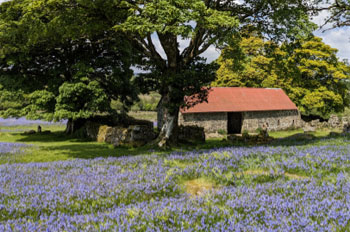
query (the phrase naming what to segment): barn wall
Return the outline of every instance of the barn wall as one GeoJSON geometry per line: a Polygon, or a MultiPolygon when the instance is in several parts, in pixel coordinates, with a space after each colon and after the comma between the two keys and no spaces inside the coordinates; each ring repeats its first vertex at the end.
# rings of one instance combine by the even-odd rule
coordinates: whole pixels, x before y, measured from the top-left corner
{"type": "Polygon", "coordinates": [[[287,129],[291,127],[300,127],[301,119],[299,112],[296,110],[287,110],[285,111],[268,111],[246,112],[243,113],[243,120],[242,131],[246,130],[250,132],[255,132],[258,127],[262,128],[264,124],[268,124],[268,130],[283,130],[287,129]]]}
{"type": "Polygon", "coordinates": [[[179,119],[179,123],[180,125],[189,126],[196,126],[203,127],[206,133],[214,133],[220,130],[227,133],[227,114],[226,112],[223,112],[219,113],[195,113],[181,114],[180,112],[179,119]]]}
{"type": "MultiPolygon", "coordinates": [[[[242,131],[256,132],[257,128],[263,128],[263,124],[268,124],[268,131],[279,130],[284,130],[294,126],[295,127],[301,127],[301,118],[299,112],[296,110],[287,110],[285,111],[264,111],[246,112],[242,112],[242,131]]],[[[180,112],[179,119],[179,124],[187,126],[196,126],[203,127],[206,133],[215,133],[220,130],[227,133],[227,115],[226,111],[221,113],[195,113],[181,114],[180,112]]]]}

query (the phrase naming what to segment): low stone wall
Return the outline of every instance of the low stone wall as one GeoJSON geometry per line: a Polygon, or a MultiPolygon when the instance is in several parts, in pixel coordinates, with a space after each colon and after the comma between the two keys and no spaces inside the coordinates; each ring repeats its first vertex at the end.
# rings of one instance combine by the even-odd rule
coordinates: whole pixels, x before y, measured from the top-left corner
{"type": "Polygon", "coordinates": [[[226,111],[221,113],[201,113],[181,114],[180,112],[179,119],[179,125],[190,126],[195,126],[204,128],[205,133],[214,133],[220,130],[223,132],[227,133],[227,115],[226,111]]]}
{"type": "Polygon", "coordinates": [[[283,111],[271,111],[243,112],[243,116],[242,131],[255,132],[258,128],[262,128],[266,126],[268,131],[286,130],[286,129],[294,127],[295,128],[300,128],[302,125],[300,114],[297,110],[287,110],[283,111]]]}
{"type": "Polygon", "coordinates": [[[127,128],[120,127],[116,127],[100,126],[99,131],[97,137],[97,142],[104,142],[112,144],[117,147],[122,145],[135,146],[140,146],[144,145],[148,142],[153,140],[155,137],[155,133],[153,132],[153,128],[151,128],[146,125],[134,125],[127,128]]]}
{"type": "Polygon", "coordinates": [[[335,129],[343,129],[345,126],[350,125],[350,117],[339,117],[336,115],[331,115],[331,116],[328,121],[324,121],[322,122],[319,120],[313,120],[309,122],[303,122],[303,127],[305,128],[312,127],[316,129],[328,128],[335,129]]]}
{"type": "Polygon", "coordinates": [[[113,127],[92,122],[85,123],[83,134],[84,132],[84,136],[96,141],[100,142],[104,142],[112,144],[115,146],[127,145],[128,146],[141,146],[154,139],[156,135],[153,130],[153,125],[131,125],[127,127],[119,126],[113,127]]]}

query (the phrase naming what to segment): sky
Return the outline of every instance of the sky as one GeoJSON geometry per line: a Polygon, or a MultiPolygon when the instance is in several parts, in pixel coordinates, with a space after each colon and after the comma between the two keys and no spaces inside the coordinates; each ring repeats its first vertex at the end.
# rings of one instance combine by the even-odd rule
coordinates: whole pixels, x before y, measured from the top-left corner
{"type": "MultiPolygon", "coordinates": [[[[338,57],[342,59],[346,59],[350,60],[350,27],[346,28],[342,28],[330,30],[323,32],[323,30],[316,30],[314,34],[317,36],[322,38],[324,42],[334,48],[338,48],[338,57]]],[[[203,55],[203,57],[207,58],[207,61],[210,62],[218,58],[221,52],[213,47],[210,47],[203,55]]],[[[323,24],[324,20],[327,16],[327,12],[323,12],[312,20],[319,26],[323,24]]],[[[159,41],[155,41],[155,42],[160,54],[165,57],[164,51],[162,51],[159,41]]],[[[188,41],[180,41],[180,48],[184,48],[188,43],[188,41]]],[[[1,3],[8,0],[0,0],[0,4],[1,3]]]]}

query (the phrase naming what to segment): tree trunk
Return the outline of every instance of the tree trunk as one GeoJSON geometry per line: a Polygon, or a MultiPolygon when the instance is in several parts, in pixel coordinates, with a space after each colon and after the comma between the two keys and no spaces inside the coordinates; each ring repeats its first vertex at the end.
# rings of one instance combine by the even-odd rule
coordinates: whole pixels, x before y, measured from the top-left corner
{"type": "Polygon", "coordinates": [[[161,120],[157,120],[162,122],[160,133],[156,141],[157,141],[159,147],[165,149],[169,148],[172,144],[173,145],[177,144],[178,140],[178,116],[179,110],[178,108],[174,109],[169,109],[169,99],[168,97],[164,97],[162,101],[160,103],[159,107],[161,107],[162,114],[161,116],[161,120]]]}
{"type": "Polygon", "coordinates": [[[72,119],[68,119],[66,126],[65,133],[68,134],[73,134],[74,128],[74,124],[72,119]]]}
{"type": "Polygon", "coordinates": [[[66,134],[72,135],[78,130],[83,127],[86,122],[86,119],[79,119],[75,120],[71,119],[68,119],[65,131],[66,134]]]}

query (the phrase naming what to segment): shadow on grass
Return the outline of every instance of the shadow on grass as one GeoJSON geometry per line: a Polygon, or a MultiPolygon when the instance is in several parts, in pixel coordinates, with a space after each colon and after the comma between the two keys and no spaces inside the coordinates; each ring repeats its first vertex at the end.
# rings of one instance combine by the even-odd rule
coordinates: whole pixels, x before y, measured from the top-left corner
{"type": "Polygon", "coordinates": [[[148,154],[152,152],[152,147],[148,146],[141,147],[137,148],[129,147],[120,147],[114,148],[112,144],[100,143],[86,139],[82,139],[76,138],[69,136],[62,132],[55,132],[48,134],[43,134],[21,135],[15,142],[30,143],[34,144],[39,148],[34,152],[39,155],[48,154],[49,156],[60,155],[64,155],[71,158],[76,158],[89,159],[101,157],[117,157],[131,155],[148,154]]]}
{"type": "Polygon", "coordinates": [[[318,135],[314,133],[310,134],[304,134],[300,133],[292,135],[282,138],[277,138],[272,141],[269,145],[270,146],[297,146],[314,145],[322,143],[327,143],[327,141],[336,139],[340,139],[340,142],[344,142],[344,140],[348,140],[350,139],[350,135],[345,135],[341,133],[337,133],[333,132],[334,133],[330,133],[323,135],[318,135]]]}
{"type": "Polygon", "coordinates": [[[128,156],[144,154],[149,154],[152,152],[143,147],[141,148],[135,148],[121,147],[115,148],[111,145],[106,144],[102,143],[101,144],[89,143],[78,143],[80,144],[75,144],[63,145],[55,146],[41,147],[42,151],[45,152],[61,153],[62,155],[66,155],[72,158],[88,159],[92,159],[102,157],[102,158],[111,157],[115,157],[128,156]]]}
{"type": "MultiPolygon", "coordinates": [[[[79,139],[68,136],[62,132],[53,132],[55,133],[48,134],[18,135],[17,142],[33,143],[38,148],[33,155],[42,157],[42,161],[48,160],[49,161],[71,158],[92,159],[102,157],[110,157],[131,156],[144,154],[145,155],[153,153],[162,154],[167,154],[173,152],[180,152],[195,151],[228,147],[241,147],[264,146],[299,146],[319,144],[328,140],[336,138],[344,138],[338,141],[342,144],[343,139],[349,139],[349,136],[342,136],[341,134],[325,135],[309,135],[306,138],[303,134],[285,136],[284,138],[277,138],[268,144],[262,144],[242,142],[235,142],[235,143],[225,140],[214,139],[208,140],[204,143],[190,144],[183,144],[166,151],[158,149],[157,147],[149,145],[135,148],[131,147],[119,147],[115,148],[110,144],[94,142],[82,139],[79,139]]],[[[37,159],[36,156],[32,159],[37,159]]]]}
{"type": "Polygon", "coordinates": [[[29,135],[21,134],[20,133],[21,137],[18,141],[23,142],[36,142],[45,143],[45,142],[49,143],[54,142],[61,142],[65,141],[70,142],[86,142],[89,140],[83,139],[75,138],[66,134],[63,132],[54,132],[52,133],[45,134],[45,133],[40,134],[38,133],[29,135]]]}

